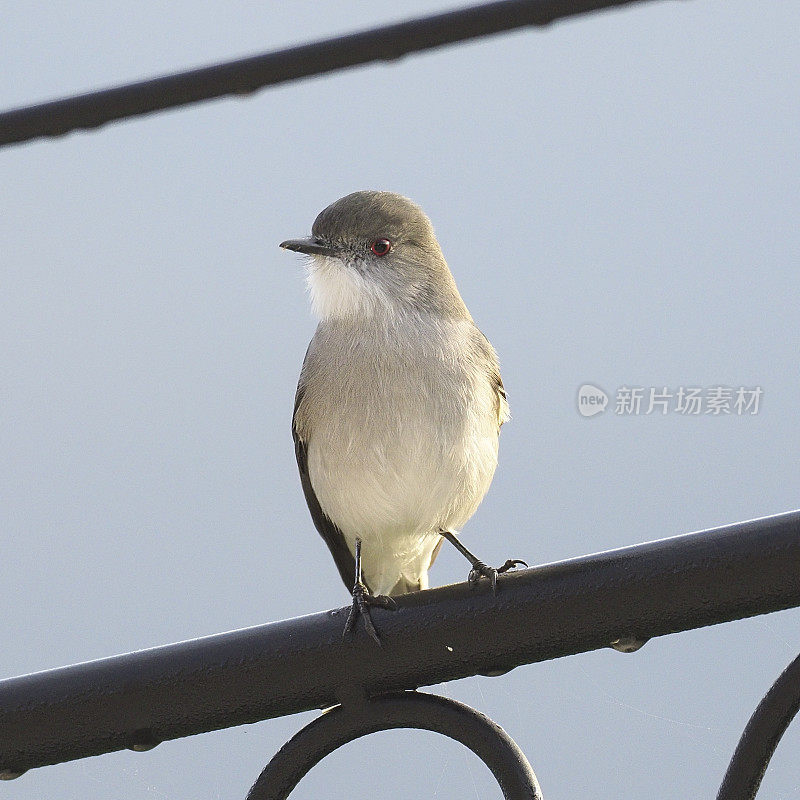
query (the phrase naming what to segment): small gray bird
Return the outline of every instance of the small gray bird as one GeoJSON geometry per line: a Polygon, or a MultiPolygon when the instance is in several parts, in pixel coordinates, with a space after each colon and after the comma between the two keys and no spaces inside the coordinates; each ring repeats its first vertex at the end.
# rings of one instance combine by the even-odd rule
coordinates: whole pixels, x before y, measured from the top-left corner
{"type": "Polygon", "coordinates": [[[368,605],[395,606],[390,596],[428,588],[428,572],[445,537],[471,562],[470,583],[485,575],[496,588],[497,575],[525,562],[510,560],[497,570],[476,559],[454,536],[475,511],[489,488],[497,463],[499,430],[510,415],[494,349],[475,325],[457,289],[426,214],[408,198],[390,192],[360,191],[341,198],[317,215],[310,238],[283,241],[280,247],[308,255],[307,279],[312,305],[320,320],[301,369],[294,408],[293,433],[302,486],[315,526],[328,546],[344,582],[353,592],[353,605],[344,633],[350,631],[360,613],[371,636],[378,638],[369,615],[368,605]]]}

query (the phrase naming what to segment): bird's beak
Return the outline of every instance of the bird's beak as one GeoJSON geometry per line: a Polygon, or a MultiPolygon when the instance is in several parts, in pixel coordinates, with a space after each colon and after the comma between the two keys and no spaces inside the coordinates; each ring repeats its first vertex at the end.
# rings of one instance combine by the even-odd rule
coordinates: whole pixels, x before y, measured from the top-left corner
{"type": "Polygon", "coordinates": [[[312,255],[321,255],[334,257],[336,254],[333,248],[324,244],[316,238],[310,237],[309,238],[293,239],[282,242],[279,247],[296,252],[312,255]]]}

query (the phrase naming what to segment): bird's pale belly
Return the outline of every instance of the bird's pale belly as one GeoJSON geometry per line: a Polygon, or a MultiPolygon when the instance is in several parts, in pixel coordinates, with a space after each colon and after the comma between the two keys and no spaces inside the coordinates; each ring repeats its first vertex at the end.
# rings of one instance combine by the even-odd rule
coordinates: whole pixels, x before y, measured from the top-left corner
{"type": "Polygon", "coordinates": [[[427,571],[440,540],[439,529],[457,530],[472,515],[488,489],[496,465],[497,437],[482,409],[466,409],[460,419],[443,424],[430,424],[437,419],[429,415],[427,428],[412,403],[363,418],[360,426],[346,425],[347,408],[340,409],[340,414],[317,427],[308,452],[310,477],[322,509],[343,533],[350,549],[354,552],[356,536],[362,538],[364,577],[374,592],[387,594],[400,582],[408,588],[427,588],[427,571]]]}

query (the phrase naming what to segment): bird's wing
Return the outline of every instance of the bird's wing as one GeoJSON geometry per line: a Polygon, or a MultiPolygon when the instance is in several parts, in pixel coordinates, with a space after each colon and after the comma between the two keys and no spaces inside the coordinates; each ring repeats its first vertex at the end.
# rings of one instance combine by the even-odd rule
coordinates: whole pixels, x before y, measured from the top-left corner
{"type": "Polygon", "coordinates": [[[498,369],[493,369],[490,373],[490,378],[497,400],[496,412],[497,410],[498,427],[502,427],[503,424],[510,419],[510,410],[505,389],[498,369]]]}
{"type": "Polygon", "coordinates": [[[355,560],[346,543],[344,536],[338,527],[323,512],[313,487],[308,469],[307,444],[298,433],[296,423],[297,410],[303,400],[304,388],[301,380],[296,395],[292,423],[292,431],[302,488],[315,526],[329,549],[343,581],[348,589],[352,589],[355,576],[355,560]]]}
{"type": "Polygon", "coordinates": [[[508,403],[507,396],[500,373],[497,355],[491,344],[479,329],[475,328],[477,335],[477,344],[478,350],[483,359],[487,375],[495,395],[496,403],[495,409],[497,417],[498,429],[510,418],[510,408],[508,403]]]}

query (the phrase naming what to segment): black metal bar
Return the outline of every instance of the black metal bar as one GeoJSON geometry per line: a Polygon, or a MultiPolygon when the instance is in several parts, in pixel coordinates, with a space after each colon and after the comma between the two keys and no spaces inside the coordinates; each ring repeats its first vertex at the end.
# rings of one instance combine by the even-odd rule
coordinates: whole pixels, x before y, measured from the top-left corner
{"type": "Polygon", "coordinates": [[[363,631],[345,643],[341,641],[346,608],[0,681],[0,771],[8,773],[125,748],[142,749],[165,740],[336,704],[357,680],[368,695],[415,688],[477,674],[499,674],[519,665],[672,633],[800,605],[800,511],[501,575],[496,597],[485,580],[473,591],[464,583],[398,597],[398,611],[373,610],[384,646],[378,647],[363,631]]]}
{"type": "Polygon", "coordinates": [[[774,683],[749,720],[735,751],[717,796],[717,800],[754,800],[771,758],[786,729],[800,709],[800,655],[795,658],[774,683]]]}
{"type": "Polygon", "coordinates": [[[0,114],[0,146],[47,136],[58,136],[74,130],[94,128],[112,121],[229,95],[247,94],[268,86],[377,61],[389,61],[407,54],[527,26],[544,26],[555,20],[609,8],[639,3],[646,0],[504,0],[420,18],[246,58],[12,110],[0,114]]]}
{"type": "Polygon", "coordinates": [[[286,743],[265,768],[247,795],[247,800],[285,800],[308,771],[326,756],[339,747],[359,737],[379,731],[397,728],[415,728],[437,732],[462,743],[484,761],[500,784],[505,800],[542,800],[540,788],[528,760],[510,736],[499,726],[480,712],[448,698],[413,691],[390,694],[369,700],[365,697],[344,706],[337,706],[314,720],[286,743]]]}

